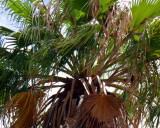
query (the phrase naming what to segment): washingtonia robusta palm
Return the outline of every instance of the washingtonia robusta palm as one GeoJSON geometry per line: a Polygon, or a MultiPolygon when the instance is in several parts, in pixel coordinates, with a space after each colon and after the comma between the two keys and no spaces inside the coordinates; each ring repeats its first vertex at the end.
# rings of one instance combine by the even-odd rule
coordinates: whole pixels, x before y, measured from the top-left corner
{"type": "Polygon", "coordinates": [[[9,0],[1,2],[20,26],[19,32],[14,32],[6,27],[1,26],[0,32],[3,36],[7,36],[0,49],[0,75],[1,73],[0,82],[0,101],[2,110],[1,114],[4,121],[4,126],[16,128],[22,128],[36,127],[53,128],[65,127],[76,128],[109,128],[113,127],[118,128],[131,127],[129,126],[137,127],[145,121],[145,126],[155,127],[159,127],[159,73],[160,39],[159,41],[160,20],[158,16],[160,16],[160,1],[146,0],[134,0],[127,2],[121,2],[114,0],[86,0],[79,2],[75,0],[52,0],[46,4],[43,1],[35,0],[22,1],[18,0],[9,0]],[[53,92],[57,87],[59,87],[59,91],[53,92]],[[107,89],[112,86],[115,89],[107,89]]]}

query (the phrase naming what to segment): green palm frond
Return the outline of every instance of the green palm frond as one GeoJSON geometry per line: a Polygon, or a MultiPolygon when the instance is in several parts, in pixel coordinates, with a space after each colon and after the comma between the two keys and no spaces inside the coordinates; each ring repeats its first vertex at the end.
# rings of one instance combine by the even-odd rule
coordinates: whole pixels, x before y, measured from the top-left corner
{"type": "Polygon", "coordinates": [[[32,21],[32,14],[31,16],[32,12],[31,7],[31,3],[27,2],[29,1],[23,2],[19,0],[6,0],[8,1],[4,1],[3,4],[5,5],[5,9],[8,10],[12,18],[14,18],[15,21],[15,18],[18,22],[22,22],[31,23],[32,21]]]}
{"type": "MultiPolygon", "coordinates": [[[[79,51],[77,52],[85,53],[90,50],[95,48],[95,49],[97,48],[97,44],[95,38],[96,38],[95,35],[98,31],[99,30],[99,26],[93,26],[92,28],[92,24],[91,26],[86,26],[86,27],[84,26],[82,30],[78,31],[76,35],[74,36],[68,37],[68,39],[66,39],[58,44],[57,42],[57,46],[58,50],[59,48],[60,54],[61,55],[65,56],[63,57],[72,56],[70,55],[75,53],[73,52],[79,51]]],[[[53,43],[53,45],[56,45],[56,44],[53,43]]]]}
{"type": "Polygon", "coordinates": [[[17,74],[19,73],[12,70],[6,69],[1,66],[0,69],[0,76],[1,74],[0,81],[0,89],[1,87],[0,94],[1,100],[0,104],[3,106],[6,101],[8,101],[10,97],[10,96],[14,96],[16,93],[21,92],[27,90],[28,85],[27,83],[28,81],[24,78],[19,75],[21,74],[17,74]]]}
{"type": "Polygon", "coordinates": [[[137,27],[140,23],[145,22],[145,21],[153,19],[156,16],[160,16],[160,0],[132,0],[131,5],[131,11],[133,19],[133,20],[132,24],[133,28],[137,27]]]}
{"type": "Polygon", "coordinates": [[[150,42],[149,44],[151,48],[159,50],[157,49],[160,49],[160,18],[156,18],[158,19],[154,19],[156,20],[150,24],[152,25],[149,26],[150,42]]]}
{"type": "Polygon", "coordinates": [[[0,26],[0,34],[7,35],[8,35],[14,32],[14,31],[10,29],[3,26],[0,26]]]}
{"type": "Polygon", "coordinates": [[[67,0],[67,2],[71,7],[72,8],[86,12],[88,12],[87,8],[90,1],[91,0],[85,0],[81,2],[80,3],[75,0],[67,0]]]}

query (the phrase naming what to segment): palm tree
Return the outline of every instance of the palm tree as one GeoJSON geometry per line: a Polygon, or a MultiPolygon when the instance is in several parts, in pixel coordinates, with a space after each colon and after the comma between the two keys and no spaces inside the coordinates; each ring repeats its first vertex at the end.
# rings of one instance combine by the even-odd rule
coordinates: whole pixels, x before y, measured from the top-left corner
{"type": "Polygon", "coordinates": [[[5,41],[1,37],[0,57],[0,94],[1,116],[6,127],[21,128],[39,127],[50,128],[68,127],[73,128],[126,128],[131,126],[137,128],[143,121],[145,126],[154,127],[158,127],[160,114],[159,104],[160,94],[159,80],[160,32],[160,0],[140,0],[124,1],[120,2],[116,0],[86,0],[79,2],[75,0],[52,0],[46,4],[42,1],[38,0],[30,0],[26,1],[14,0],[7,0],[2,3],[5,9],[9,11],[14,20],[18,22],[20,28],[18,33],[2,26],[0,28],[0,33],[5,41]],[[54,91],[58,88],[57,92],[54,91]]]}

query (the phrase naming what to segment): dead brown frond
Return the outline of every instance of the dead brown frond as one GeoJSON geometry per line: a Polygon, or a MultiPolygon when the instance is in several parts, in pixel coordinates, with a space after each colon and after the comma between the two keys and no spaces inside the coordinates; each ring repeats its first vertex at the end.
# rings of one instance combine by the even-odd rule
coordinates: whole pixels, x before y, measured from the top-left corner
{"type": "Polygon", "coordinates": [[[126,128],[128,127],[127,122],[127,118],[125,110],[123,105],[120,99],[116,98],[115,96],[109,95],[100,94],[98,95],[90,95],[85,98],[80,107],[76,117],[76,124],[75,128],[126,128]]]}
{"type": "Polygon", "coordinates": [[[97,20],[99,14],[100,8],[100,4],[99,0],[90,0],[89,4],[90,4],[92,8],[92,12],[93,18],[97,20]]]}
{"type": "Polygon", "coordinates": [[[81,94],[83,94],[84,89],[82,84],[80,80],[76,80],[68,79],[67,78],[66,83],[62,89],[64,88],[66,90],[62,91],[61,89],[54,95],[50,97],[50,101],[49,101],[51,105],[50,109],[48,110],[46,114],[46,118],[45,118],[43,127],[46,128],[50,127],[53,128],[59,128],[61,125],[65,127],[65,125],[72,125],[72,123],[71,121],[75,114],[76,110],[77,107],[80,102],[80,98],[81,94]]]}
{"type": "Polygon", "coordinates": [[[118,43],[119,42],[123,39],[131,25],[131,17],[129,11],[130,10],[126,7],[124,7],[122,8],[115,5],[114,5],[111,7],[110,8],[106,14],[103,19],[104,19],[103,22],[103,30],[105,34],[105,39],[108,40],[111,38],[115,39],[114,40],[114,43],[118,43]]]}
{"type": "Polygon", "coordinates": [[[28,128],[35,125],[36,120],[37,116],[37,103],[41,104],[40,103],[40,98],[43,98],[44,95],[45,94],[39,91],[34,95],[29,92],[23,92],[16,95],[10,100],[6,106],[6,108],[4,114],[7,118],[11,118],[10,117],[14,120],[13,121],[9,120],[10,126],[12,128],[28,128]]]}
{"type": "MultiPolygon", "coordinates": [[[[118,62],[122,56],[121,51],[122,46],[124,46],[124,45],[123,41],[126,36],[127,35],[128,35],[131,28],[131,21],[132,21],[129,9],[125,5],[122,9],[120,6],[116,5],[113,4],[113,5],[109,7],[108,11],[106,13],[103,17],[102,24],[102,30],[104,35],[103,39],[100,40],[100,47],[99,47],[101,52],[99,52],[97,62],[99,64],[97,64],[99,68],[96,69],[96,74],[100,75],[101,76],[107,69],[108,68],[118,62]]],[[[126,44],[126,41],[125,42],[126,44]]]]}

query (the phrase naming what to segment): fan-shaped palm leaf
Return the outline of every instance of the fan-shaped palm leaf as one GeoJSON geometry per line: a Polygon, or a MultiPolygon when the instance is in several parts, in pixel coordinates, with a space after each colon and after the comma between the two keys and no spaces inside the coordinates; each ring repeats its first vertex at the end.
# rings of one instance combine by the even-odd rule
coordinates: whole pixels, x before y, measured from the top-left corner
{"type": "Polygon", "coordinates": [[[13,97],[12,97],[11,101],[8,102],[6,109],[5,115],[10,117],[11,115],[13,119],[15,119],[13,123],[12,123],[10,127],[14,128],[18,128],[22,127],[27,128],[35,125],[36,118],[37,106],[38,101],[41,97],[42,100],[44,95],[42,92],[39,96],[39,93],[38,95],[34,95],[30,93],[26,92],[23,92],[18,94],[13,97]]]}
{"type": "Polygon", "coordinates": [[[75,125],[77,125],[74,127],[92,128],[96,127],[97,128],[109,128],[113,127],[120,128],[127,128],[128,126],[127,127],[126,113],[123,105],[120,99],[116,98],[115,96],[109,95],[99,94],[101,95],[90,95],[86,97],[82,103],[77,116],[77,121],[75,125]]]}
{"type": "Polygon", "coordinates": [[[136,27],[141,23],[144,22],[147,20],[153,19],[155,16],[159,16],[160,14],[160,10],[159,5],[160,7],[160,1],[158,0],[132,0],[131,5],[131,9],[133,20],[132,24],[134,29],[136,27]]]}

